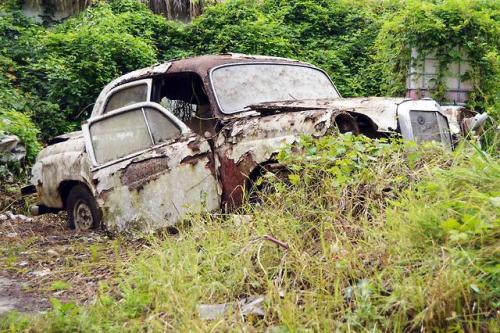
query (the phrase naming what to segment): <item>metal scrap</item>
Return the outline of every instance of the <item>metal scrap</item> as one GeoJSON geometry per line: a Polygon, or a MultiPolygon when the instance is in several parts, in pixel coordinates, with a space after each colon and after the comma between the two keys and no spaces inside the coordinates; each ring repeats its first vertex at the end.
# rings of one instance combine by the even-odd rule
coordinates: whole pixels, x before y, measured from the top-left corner
{"type": "Polygon", "coordinates": [[[31,222],[34,220],[33,219],[24,215],[20,214],[14,214],[10,211],[8,211],[0,215],[0,223],[3,222],[11,221],[12,222],[31,222]]]}
{"type": "Polygon", "coordinates": [[[244,298],[235,302],[230,303],[214,304],[202,304],[198,306],[198,312],[201,319],[208,320],[214,320],[222,317],[232,312],[236,312],[243,316],[253,315],[261,317],[265,316],[265,311],[263,305],[265,300],[265,296],[251,296],[253,297],[244,298]]]}
{"type": "Polygon", "coordinates": [[[2,135],[0,132],[0,153],[4,155],[0,157],[0,163],[9,161],[10,160],[20,161],[24,159],[26,155],[26,150],[24,146],[20,143],[20,139],[14,135],[2,135]]]}
{"type": "Polygon", "coordinates": [[[288,244],[282,241],[281,241],[270,235],[264,235],[263,238],[274,243],[279,246],[287,250],[289,249],[289,248],[288,244]]]}

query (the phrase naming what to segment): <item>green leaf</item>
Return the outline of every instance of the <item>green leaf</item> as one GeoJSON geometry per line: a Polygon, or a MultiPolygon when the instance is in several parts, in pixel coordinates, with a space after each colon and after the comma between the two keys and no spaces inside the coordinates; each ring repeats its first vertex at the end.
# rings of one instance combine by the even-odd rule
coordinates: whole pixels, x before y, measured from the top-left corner
{"type": "Polygon", "coordinates": [[[300,184],[301,179],[300,175],[295,174],[292,174],[288,175],[288,177],[289,180],[292,185],[296,186],[300,184]]]}
{"type": "Polygon", "coordinates": [[[58,280],[52,283],[50,287],[50,290],[55,291],[66,290],[70,288],[71,286],[70,284],[64,281],[58,280]]]}
{"type": "Polygon", "coordinates": [[[441,222],[441,226],[443,230],[448,231],[455,230],[459,230],[461,226],[459,222],[455,219],[454,218],[450,218],[446,220],[441,222]]]}

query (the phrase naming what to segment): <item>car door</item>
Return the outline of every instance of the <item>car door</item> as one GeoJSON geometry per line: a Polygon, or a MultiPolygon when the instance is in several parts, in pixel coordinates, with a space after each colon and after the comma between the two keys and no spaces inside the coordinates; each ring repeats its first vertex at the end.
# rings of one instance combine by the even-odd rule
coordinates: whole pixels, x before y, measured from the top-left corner
{"type": "Polygon", "coordinates": [[[130,229],[150,230],[174,224],[190,213],[202,210],[214,210],[220,207],[220,197],[213,164],[213,156],[209,144],[199,136],[193,133],[178,119],[158,104],[149,102],[135,104],[114,110],[88,121],[83,127],[87,152],[92,164],[91,174],[96,190],[96,200],[102,212],[102,220],[108,230],[119,231],[130,229]]]}

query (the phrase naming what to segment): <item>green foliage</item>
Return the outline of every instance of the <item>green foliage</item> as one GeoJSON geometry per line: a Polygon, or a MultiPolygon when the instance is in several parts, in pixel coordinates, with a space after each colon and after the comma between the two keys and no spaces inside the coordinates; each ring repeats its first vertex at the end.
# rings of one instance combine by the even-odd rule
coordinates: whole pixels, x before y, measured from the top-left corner
{"type": "MultiPolygon", "coordinates": [[[[29,115],[41,130],[41,138],[45,140],[52,136],[59,134],[71,128],[60,111],[58,105],[42,99],[35,92],[25,88],[21,78],[30,72],[29,68],[32,64],[33,59],[37,57],[37,45],[42,29],[26,18],[21,12],[16,10],[7,11],[0,5],[0,108],[2,112],[15,111],[29,115]]],[[[28,147],[30,161],[34,160],[31,152],[36,152],[40,146],[28,147]]],[[[37,82],[37,76],[33,75],[29,80],[37,82]]],[[[28,145],[34,144],[31,138],[28,145]]]]}
{"type": "MultiPolygon", "coordinates": [[[[78,16],[50,29],[34,24],[20,12],[4,5],[0,7],[0,64],[4,69],[1,84],[18,93],[15,97],[9,99],[9,107],[29,114],[40,128],[43,140],[79,127],[80,122],[88,117],[93,102],[104,85],[119,75],[156,62],[156,48],[153,44],[153,37],[159,40],[167,23],[161,17],[154,15],[143,5],[135,5],[132,12],[119,12],[126,8],[127,2],[117,2],[109,4],[101,3],[78,16]]],[[[137,2],[129,0],[130,4],[137,2]]]]}
{"type": "Polygon", "coordinates": [[[186,32],[190,39],[190,45],[195,54],[233,52],[289,57],[312,63],[326,70],[332,77],[342,94],[346,96],[363,95],[368,93],[365,88],[365,80],[359,76],[361,69],[368,64],[371,47],[377,34],[379,24],[370,7],[359,2],[335,1],[319,1],[303,0],[291,1],[271,0],[261,1],[233,0],[208,8],[204,14],[187,27],[186,32]]]}
{"type": "Polygon", "coordinates": [[[280,22],[269,15],[264,14],[261,7],[262,5],[258,2],[241,0],[227,2],[207,9],[204,15],[195,20],[192,25],[188,27],[188,35],[192,36],[191,43],[195,54],[214,53],[234,52],[254,54],[263,54],[281,56],[286,56],[290,54],[291,44],[286,35],[284,27],[280,26],[280,22]]]}
{"type": "Polygon", "coordinates": [[[29,116],[30,108],[35,104],[36,100],[14,88],[10,83],[15,77],[10,73],[13,64],[12,60],[5,57],[0,54],[0,134],[13,134],[18,136],[27,149],[27,159],[29,163],[33,161],[41,147],[38,141],[39,130],[33,123],[29,116]]]}
{"type": "Polygon", "coordinates": [[[142,18],[139,14],[123,14],[115,15],[107,4],[90,9],[78,17],[70,19],[41,37],[40,44],[40,57],[30,65],[30,69],[24,77],[23,83],[45,99],[59,104],[67,119],[71,121],[79,121],[88,117],[90,108],[104,85],[123,73],[147,66],[156,61],[156,51],[147,38],[148,31],[137,31],[139,25],[150,26],[147,22],[138,21],[142,18]],[[143,33],[142,38],[135,35],[143,33]],[[33,79],[35,72],[37,79],[33,79]]]}
{"type": "Polygon", "coordinates": [[[435,51],[439,64],[438,69],[436,98],[442,99],[445,84],[443,78],[447,71],[449,65],[460,57],[459,48],[465,52],[470,60],[471,70],[463,75],[462,79],[470,79],[474,86],[474,91],[470,96],[470,105],[485,108],[498,102],[498,92],[500,88],[500,57],[499,53],[500,39],[500,5],[498,1],[478,0],[447,0],[443,1],[405,1],[405,6],[391,16],[383,25],[375,43],[376,54],[372,71],[382,74],[381,93],[402,94],[405,88],[405,80],[411,60],[411,48],[419,49],[419,58],[422,59],[428,54],[435,51]]]}
{"type": "Polygon", "coordinates": [[[476,84],[471,103],[487,109],[492,114],[498,113],[498,19],[499,7],[494,1],[480,0],[456,1],[360,1],[264,0],[260,1],[232,0],[208,7],[202,15],[189,24],[178,23],[153,14],[145,5],[135,0],[97,2],[78,16],[49,28],[35,24],[23,16],[13,1],[0,5],[0,62],[8,76],[7,83],[19,91],[24,109],[19,111],[28,113],[39,127],[42,140],[76,128],[88,115],[94,101],[102,87],[114,78],[126,72],[160,61],[209,53],[236,52],[291,57],[315,64],[327,71],[344,96],[384,94],[403,94],[405,78],[410,61],[410,45],[419,48],[422,56],[437,48],[441,64],[440,73],[444,74],[447,64],[458,56],[454,50],[457,45],[468,52],[474,69],[465,75],[476,84]]]}
{"type": "Polygon", "coordinates": [[[39,131],[37,127],[33,123],[29,117],[22,113],[12,110],[7,110],[0,108],[0,133],[6,133],[13,134],[19,137],[22,143],[26,146],[28,162],[33,162],[37,154],[41,147],[37,138],[39,131]]]}
{"type": "Polygon", "coordinates": [[[66,290],[72,287],[71,286],[70,284],[64,281],[60,280],[57,280],[53,282],[50,287],[50,290],[54,291],[65,290],[66,290]]]}
{"type": "MultiPolygon", "coordinates": [[[[37,129],[37,135],[29,138],[38,140],[38,135],[42,140],[46,140],[54,136],[70,130],[72,127],[66,120],[60,110],[58,105],[39,99],[35,94],[27,93],[20,89],[14,88],[17,80],[15,76],[15,72],[12,68],[12,75],[7,68],[4,77],[0,74],[0,114],[12,118],[15,122],[18,117],[20,122],[25,122],[25,118],[29,119],[28,127],[37,129]],[[19,117],[14,115],[19,113],[19,117]]],[[[33,146],[27,150],[37,152],[39,148],[39,143],[37,147],[33,146]]],[[[31,146],[35,141],[30,139],[29,142],[23,142],[31,146]]],[[[0,57],[0,68],[2,68],[2,60],[0,57]]],[[[30,161],[32,161],[31,156],[30,154],[30,161]]]]}

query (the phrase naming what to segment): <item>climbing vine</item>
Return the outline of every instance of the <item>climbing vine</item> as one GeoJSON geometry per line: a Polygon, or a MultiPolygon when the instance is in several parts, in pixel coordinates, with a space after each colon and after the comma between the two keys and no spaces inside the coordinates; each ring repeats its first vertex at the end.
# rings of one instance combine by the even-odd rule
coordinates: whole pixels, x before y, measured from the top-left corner
{"type": "Polygon", "coordinates": [[[475,108],[487,109],[497,115],[498,110],[500,62],[499,48],[500,44],[500,3],[495,1],[473,0],[445,0],[441,1],[409,1],[401,10],[394,13],[383,25],[374,44],[376,50],[372,69],[381,72],[380,93],[385,94],[391,94],[398,95],[404,93],[406,77],[411,63],[422,62],[427,55],[434,53],[438,63],[436,85],[434,96],[438,100],[443,99],[446,88],[445,78],[451,64],[458,61],[465,54],[469,60],[471,68],[461,76],[461,81],[469,80],[473,85],[474,91],[469,94],[469,105],[475,108]],[[416,48],[419,54],[416,60],[411,58],[411,48],[416,48]]]}

